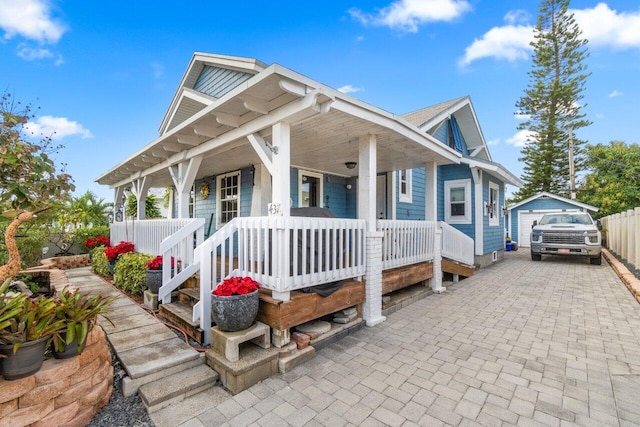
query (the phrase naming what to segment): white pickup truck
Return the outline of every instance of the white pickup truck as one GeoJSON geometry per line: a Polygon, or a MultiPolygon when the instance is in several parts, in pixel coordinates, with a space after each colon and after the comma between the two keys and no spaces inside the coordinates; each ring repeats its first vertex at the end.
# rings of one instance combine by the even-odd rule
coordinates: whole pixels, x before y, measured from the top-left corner
{"type": "Polygon", "coordinates": [[[534,222],[531,233],[531,260],[540,261],[543,255],[575,255],[589,257],[590,264],[601,265],[601,226],[599,222],[594,221],[588,213],[580,212],[561,212],[545,214],[538,223],[534,222]]]}

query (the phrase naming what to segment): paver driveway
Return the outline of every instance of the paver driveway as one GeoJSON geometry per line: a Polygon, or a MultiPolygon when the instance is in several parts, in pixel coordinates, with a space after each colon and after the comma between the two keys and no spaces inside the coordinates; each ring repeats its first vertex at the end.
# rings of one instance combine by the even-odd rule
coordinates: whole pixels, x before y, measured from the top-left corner
{"type": "MultiPolygon", "coordinates": [[[[526,249],[506,254],[506,260],[481,270],[473,277],[460,282],[441,295],[432,295],[388,316],[387,321],[373,328],[365,328],[318,352],[314,359],[284,375],[268,379],[186,422],[184,426],[245,425],[321,425],[333,427],[344,425],[595,425],[640,425],[640,307],[608,265],[592,266],[586,260],[544,257],[542,262],[532,262],[526,249]]],[[[159,421],[160,413],[152,417],[159,421]]]]}

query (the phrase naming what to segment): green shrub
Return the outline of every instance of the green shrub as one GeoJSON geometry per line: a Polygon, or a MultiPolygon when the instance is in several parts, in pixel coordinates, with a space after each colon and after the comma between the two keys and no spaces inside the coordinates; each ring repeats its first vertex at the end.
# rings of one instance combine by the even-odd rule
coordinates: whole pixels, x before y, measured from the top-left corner
{"type": "Polygon", "coordinates": [[[91,257],[91,268],[95,273],[105,277],[110,275],[108,267],[108,262],[106,256],[104,252],[105,246],[98,246],[90,251],[91,257]]]}
{"type": "Polygon", "coordinates": [[[114,269],[114,281],[116,285],[124,291],[136,295],[142,293],[146,288],[146,263],[154,258],[153,256],[144,254],[134,253],[125,253],[120,256],[114,269]]]}
{"type": "MultiPolygon", "coordinates": [[[[40,265],[42,257],[42,249],[45,244],[48,233],[46,229],[35,227],[22,227],[18,232],[16,242],[21,258],[22,267],[27,268],[40,265]]],[[[8,260],[8,253],[5,246],[4,235],[9,222],[0,221],[0,265],[4,265],[8,260]]]]}

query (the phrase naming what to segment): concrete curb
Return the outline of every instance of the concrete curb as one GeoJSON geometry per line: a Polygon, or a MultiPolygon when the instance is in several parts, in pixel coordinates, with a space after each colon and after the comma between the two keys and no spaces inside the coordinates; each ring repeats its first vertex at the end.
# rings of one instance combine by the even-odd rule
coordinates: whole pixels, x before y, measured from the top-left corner
{"type": "Polygon", "coordinates": [[[634,274],[629,271],[626,266],[610,253],[607,249],[603,248],[602,252],[605,258],[617,275],[623,282],[634,296],[639,303],[640,301],[640,279],[636,278],[634,274]]]}

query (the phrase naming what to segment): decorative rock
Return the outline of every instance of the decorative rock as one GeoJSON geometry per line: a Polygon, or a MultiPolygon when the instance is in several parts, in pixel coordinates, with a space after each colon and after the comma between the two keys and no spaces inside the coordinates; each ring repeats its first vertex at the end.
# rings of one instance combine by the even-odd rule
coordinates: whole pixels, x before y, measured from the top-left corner
{"type": "Polygon", "coordinates": [[[348,316],[355,315],[357,315],[357,309],[354,307],[353,307],[340,311],[344,314],[348,316]]]}
{"type": "Polygon", "coordinates": [[[321,334],[325,333],[331,330],[331,326],[330,322],[323,321],[319,320],[313,320],[315,321],[308,322],[300,325],[296,327],[296,330],[304,334],[314,333],[321,334]]]}
{"type": "Polygon", "coordinates": [[[308,347],[310,342],[310,337],[307,335],[299,332],[295,332],[291,334],[291,340],[295,342],[296,343],[299,350],[308,347]]]}

